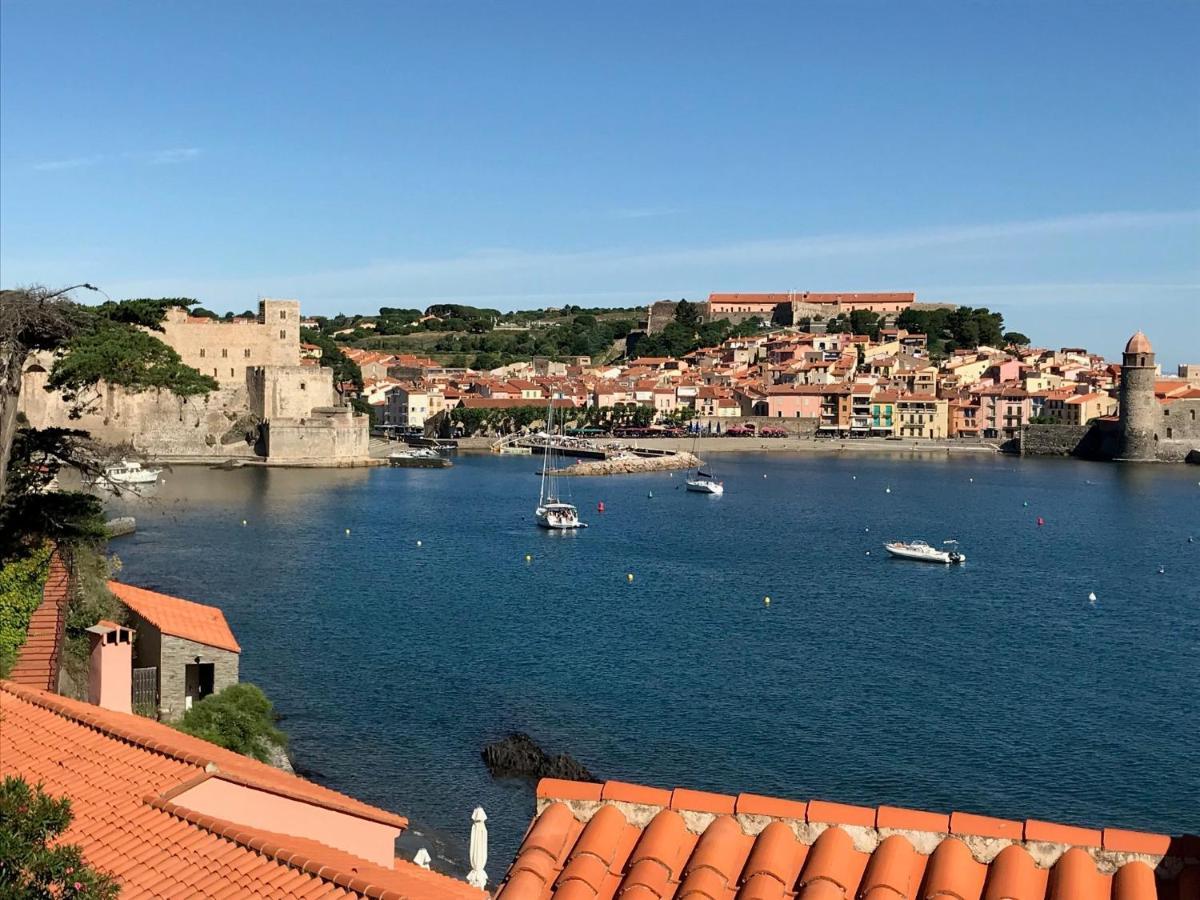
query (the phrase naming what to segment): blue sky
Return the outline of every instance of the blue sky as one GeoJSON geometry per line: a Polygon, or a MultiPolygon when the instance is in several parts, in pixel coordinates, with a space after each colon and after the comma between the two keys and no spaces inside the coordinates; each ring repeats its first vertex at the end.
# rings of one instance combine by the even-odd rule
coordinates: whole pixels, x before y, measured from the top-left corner
{"type": "Polygon", "coordinates": [[[252,308],[259,296],[295,296],[314,314],[451,300],[498,307],[622,304],[738,290],[917,290],[919,298],[991,306],[1042,345],[1085,345],[1114,357],[1133,329],[1147,330],[1163,362],[1200,361],[1200,22],[1200,3],[1110,2],[901,3],[429,2],[78,3],[6,0],[0,5],[0,277],[4,284],[95,282],[113,296],[187,295],[217,310],[252,308]]]}

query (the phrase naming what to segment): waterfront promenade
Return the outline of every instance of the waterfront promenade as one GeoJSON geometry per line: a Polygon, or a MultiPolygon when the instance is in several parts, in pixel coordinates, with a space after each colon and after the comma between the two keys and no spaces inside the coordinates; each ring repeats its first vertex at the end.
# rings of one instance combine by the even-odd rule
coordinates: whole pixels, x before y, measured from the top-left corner
{"type": "MultiPolygon", "coordinates": [[[[945,440],[898,440],[878,438],[848,439],[819,439],[792,437],[771,438],[706,436],[695,440],[690,437],[627,440],[631,446],[680,452],[691,452],[695,443],[695,452],[702,457],[716,453],[740,453],[755,452],[820,454],[863,453],[903,454],[972,455],[998,453],[999,449],[997,442],[945,440]]],[[[459,451],[491,452],[496,437],[474,436],[458,440],[459,451]]],[[[597,442],[604,443],[615,438],[602,438],[597,442]]]]}

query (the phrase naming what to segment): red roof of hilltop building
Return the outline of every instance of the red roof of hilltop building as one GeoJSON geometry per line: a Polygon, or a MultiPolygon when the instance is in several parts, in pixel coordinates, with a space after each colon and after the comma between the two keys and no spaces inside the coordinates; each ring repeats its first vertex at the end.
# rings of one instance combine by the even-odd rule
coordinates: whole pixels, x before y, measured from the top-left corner
{"type": "Polygon", "coordinates": [[[107,587],[122,603],[164,633],[210,646],[240,653],[240,648],[220,609],[110,580],[107,587]]]}
{"type": "Polygon", "coordinates": [[[610,781],[604,784],[543,780],[537,790],[537,812],[499,894],[499,900],[587,900],[618,897],[622,900],[1018,900],[1196,900],[1200,895],[1200,839],[1107,829],[1098,830],[1028,820],[1021,822],[959,812],[935,813],[888,807],[873,808],[818,801],[794,801],[747,794],[723,795],[678,788],[674,791],[610,781]]]}
{"type": "Polygon", "coordinates": [[[62,839],[80,846],[87,864],[118,879],[122,898],[334,898],[367,897],[379,900],[484,900],[485,895],[462,882],[395,858],[392,839],[407,823],[405,819],[140,716],[116,712],[0,680],[0,775],[18,775],[52,795],[69,797],[74,818],[62,839]],[[382,829],[383,841],[374,840],[387,862],[375,861],[318,840],[317,836],[348,847],[362,842],[363,829],[382,829]],[[292,833],[285,834],[252,824],[271,807],[292,833]],[[228,815],[212,812],[223,803],[228,815]]]}

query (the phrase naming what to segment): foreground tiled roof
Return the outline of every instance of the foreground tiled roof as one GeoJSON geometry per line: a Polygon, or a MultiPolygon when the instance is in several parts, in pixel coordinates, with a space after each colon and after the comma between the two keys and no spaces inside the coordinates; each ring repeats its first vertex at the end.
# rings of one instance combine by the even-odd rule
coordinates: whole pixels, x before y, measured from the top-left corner
{"type": "Polygon", "coordinates": [[[398,859],[391,869],[307,838],[274,833],[194,813],[171,800],[211,776],[401,829],[407,824],[403,818],[139,716],[114,712],[8,682],[0,682],[0,773],[42,783],[48,794],[69,797],[74,818],[64,840],[81,845],[86,861],[121,881],[123,899],[148,897],[379,898],[428,898],[432,900],[482,900],[483,894],[461,882],[398,859]]]}
{"type": "Polygon", "coordinates": [[[57,550],[51,555],[47,577],[43,590],[43,599],[30,618],[25,638],[9,676],[14,682],[33,687],[52,690],[56,687],[60,666],[70,579],[69,572],[57,550]]]}
{"type": "Polygon", "coordinates": [[[539,784],[537,813],[499,894],[499,900],[587,900],[618,897],[622,900],[784,900],[1190,900],[1200,899],[1200,840],[1110,829],[1097,830],[1033,821],[1020,822],[964,813],[933,813],[887,807],[872,808],[817,801],[802,802],[745,794],[734,796],[679,789],[672,791],[615,782],[599,784],[545,780],[539,784]]]}
{"type": "Polygon", "coordinates": [[[107,586],[121,602],[164,633],[210,646],[240,653],[240,648],[220,609],[191,601],[116,582],[111,580],[107,586]]]}

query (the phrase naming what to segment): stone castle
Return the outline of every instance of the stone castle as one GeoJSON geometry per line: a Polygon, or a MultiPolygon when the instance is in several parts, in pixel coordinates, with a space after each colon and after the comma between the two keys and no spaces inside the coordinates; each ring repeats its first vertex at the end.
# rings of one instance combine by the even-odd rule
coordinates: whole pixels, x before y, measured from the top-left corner
{"type": "Polygon", "coordinates": [[[205,396],[180,398],[163,391],[132,392],[101,383],[87,399],[81,417],[71,418],[72,410],[59,393],[45,390],[52,359],[44,353],[30,358],[23,374],[20,410],[33,427],[81,427],[103,442],[131,445],[137,452],[168,461],[225,460],[229,459],[287,465],[356,465],[368,459],[369,422],[342,402],[334,388],[332,370],[301,359],[299,301],[262,299],[257,318],[224,321],[192,316],[181,306],[168,311],[160,338],[178,353],[185,363],[218,380],[219,389],[205,396]]]}

